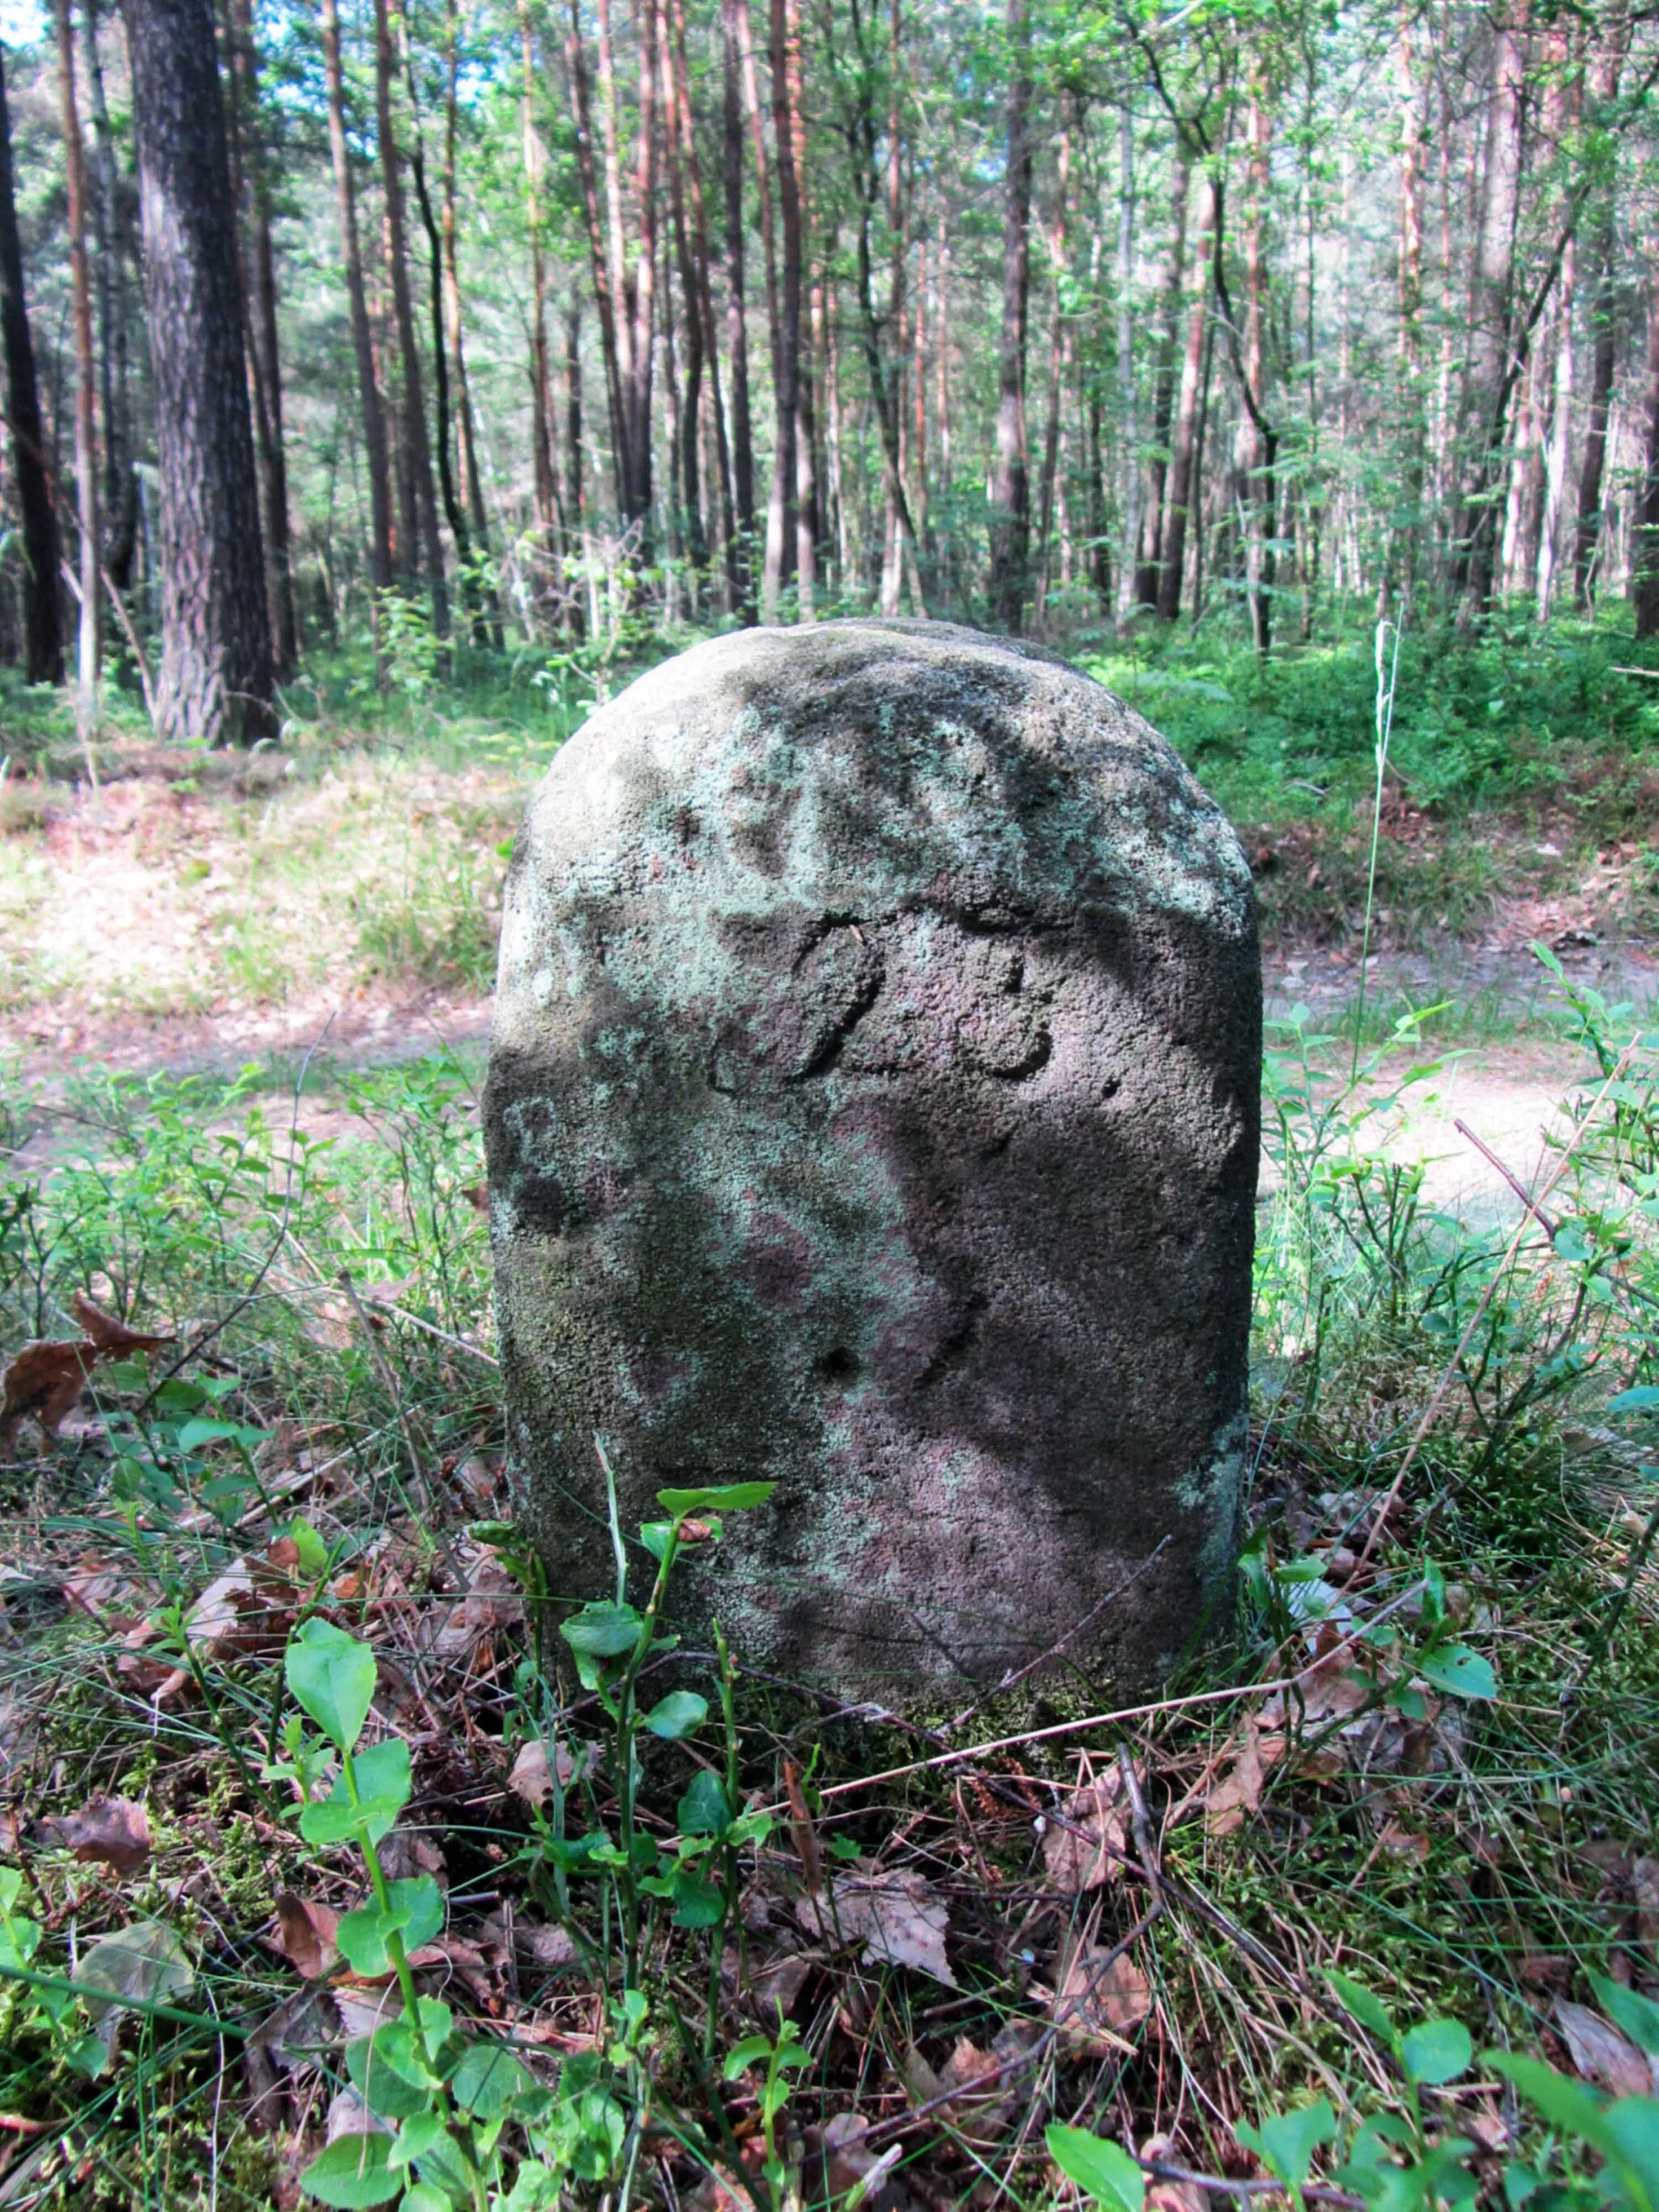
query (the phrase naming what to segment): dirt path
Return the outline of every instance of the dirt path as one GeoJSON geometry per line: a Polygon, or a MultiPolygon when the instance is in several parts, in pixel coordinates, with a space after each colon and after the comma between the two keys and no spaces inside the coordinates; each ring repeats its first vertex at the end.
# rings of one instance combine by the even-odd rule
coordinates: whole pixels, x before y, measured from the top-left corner
{"type": "MultiPolygon", "coordinates": [[[[1516,1204],[1502,1176],[1454,1125],[1461,1119],[1528,1186],[1547,1154],[1546,1132],[1562,1126],[1562,1101],[1592,1072],[1584,1051],[1549,1035],[1566,1011],[1560,985],[1529,953],[1510,946],[1448,946],[1431,955],[1383,955],[1371,963],[1368,1001],[1384,1016],[1450,1001],[1431,1033],[1445,1035],[1443,1063],[1433,1079],[1408,1087],[1401,1107],[1364,1128],[1361,1140],[1398,1161],[1423,1161],[1430,1202],[1473,1219],[1499,1218],[1516,1204]]],[[[231,1074],[253,1060],[271,1068],[274,1090],[289,1088],[307,1052],[316,1071],[384,1065],[449,1046],[480,1051],[489,1036],[489,1000],[428,993],[374,996],[359,990],[317,993],[279,1010],[65,1024],[45,1035],[38,1008],[26,1020],[0,1018],[0,1048],[29,1086],[54,1090],[74,1071],[231,1074]]],[[[1356,995],[1358,963],[1340,951],[1270,955],[1263,978],[1268,1018],[1282,1021],[1300,1004],[1313,1030],[1328,1030],[1356,995]]],[[[1659,963],[1643,948],[1563,947],[1569,979],[1642,1009],[1659,1000],[1659,963]]],[[[1413,1060],[1389,1061],[1375,1087],[1380,1097],[1413,1060]]],[[[326,1121],[331,1109],[323,1095],[305,1108],[307,1127],[326,1121]]]]}

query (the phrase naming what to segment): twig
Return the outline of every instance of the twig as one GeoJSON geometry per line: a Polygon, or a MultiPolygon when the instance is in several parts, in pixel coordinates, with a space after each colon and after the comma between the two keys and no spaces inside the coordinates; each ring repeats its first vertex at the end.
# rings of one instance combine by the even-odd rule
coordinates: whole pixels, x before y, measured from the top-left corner
{"type": "Polygon", "coordinates": [[[1537,1204],[1514,1173],[1460,1117],[1454,1121],[1454,1127],[1476,1147],[1487,1162],[1504,1179],[1527,1210],[1538,1221],[1553,1244],[1559,1232],[1560,1224],[1537,1204]]]}
{"type": "Polygon", "coordinates": [[[1143,1872],[1152,1898],[1161,1904],[1163,1899],[1161,1874],[1156,1854],[1146,1804],[1127,1744],[1120,1742],[1117,1756],[1118,1766],[1123,1790],[1131,1808],[1133,1831],[1143,1872]]]}
{"type": "Polygon", "coordinates": [[[952,1734],[988,1704],[1015,1686],[1050,1662],[1064,1654],[1069,1644],[1085,1631],[1104,1608],[1129,1589],[1155,1561],[1171,1540],[1167,1534],[1127,1579],[1104,1595],[1054,1644],[1020,1669],[1006,1673],[1001,1680],[945,1726],[944,1735],[952,1734]]]}

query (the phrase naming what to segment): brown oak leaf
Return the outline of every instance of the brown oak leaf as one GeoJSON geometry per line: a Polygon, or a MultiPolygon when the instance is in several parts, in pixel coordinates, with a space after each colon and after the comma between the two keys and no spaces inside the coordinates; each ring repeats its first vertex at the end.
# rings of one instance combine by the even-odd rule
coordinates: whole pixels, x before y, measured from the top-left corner
{"type": "Polygon", "coordinates": [[[0,1400],[0,1452],[11,1450],[22,1420],[33,1417],[46,1437],[55,1437],[62,1422],[73,1407],[99,1358],[98,1347],[90,1340],[36,1340],[23,1345],[0,1376],[4,1395],[0,1400]]]}
{"type": "Polygon", "coordinates": [[[81,1811],[49,1819],[41,1824],[46,1840],[70,1850],[79,1862],[106,1863],[121,1875],[135,1873],[149,1856],[151,1845],[147,1812],[142,1802],[121,1798],[96,1801],[81,1811]]]}
{"type": "Polygon", "coordinates": [[[101,1358],[122,1358],[139,1352],[150,1352],[177,1340],[174,1334],[151,1334],[133,1330],[126,1322],[106,1311],[82,1292],[76,1291],[70,1301],[72,1312],[101,1358]]]}
{"type": "Polygon", "coordinates": [[[338,1914],[323,1904],[302,1899],[291,1891],[283,1891],[276,1900],[276,1928],[265,1940],[294,1966],[304,1980],[319,1980],[331,1970],[340,1956],[336,1938],[338,1914]]]}

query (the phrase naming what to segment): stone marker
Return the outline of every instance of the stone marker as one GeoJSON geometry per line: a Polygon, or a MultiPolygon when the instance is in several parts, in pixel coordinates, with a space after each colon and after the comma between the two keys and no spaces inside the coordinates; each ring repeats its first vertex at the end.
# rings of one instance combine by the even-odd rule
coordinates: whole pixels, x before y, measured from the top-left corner
{"type": "Polygon", "coordinates": [[[938,623],[860,621],[728,635],[643,676],[568,741],[533,796],[508,881],[485,1115],[498,1316],[516,1499],[560,1597],[606,1595],[615,1579],[596,1431],[611,1452],[630,1537],[661,1486],[775,1477],[770,1506],[727,1521],[724,1543],[688,1559],[673,1611],[692,1626],[714,1613],[751,1662],[854,1695],[955,1698],[1036,1659],[1062,1638],[1096,1681],[1127,1688],[1158,1678],[1194,1636],[1232,1566],[1245,1473],[1247,1340],[1259,1127],[1261,976],[1249,871],[1231,829],[1155,730],[1108,692],[1042,650],[938,623]]]}

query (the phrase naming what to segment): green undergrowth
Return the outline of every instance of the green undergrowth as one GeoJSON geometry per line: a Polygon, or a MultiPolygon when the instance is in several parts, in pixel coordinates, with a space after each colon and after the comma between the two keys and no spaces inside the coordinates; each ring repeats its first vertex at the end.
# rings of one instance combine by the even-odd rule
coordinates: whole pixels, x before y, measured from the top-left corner
{"type": "Polygon", "coordinates": [[[1006,1695],[965,1683],[957,1713],[852,1712],[674,1633],[672,1558],[765,1499],[665,1496],[660,1525],[617,1529],[617,1583],[556,1605],[510,1533],[471,1066],[446,1054],[367,1074],[252,1068],[233,1081],[84,1079],[48,1102],[8,1087],[0,1192],[0,1345],[80,1344],[56,1437],[21,1419],[0,1471],[0,2190],[15,2204],[247,2206],[312,2202],[732,2208],[1039,2206],[1073,2189],[1135,2212],[1143,2190],[1309,2181],[1384,2212],[1468,2202],[1651,2205],[1624,2159],[1659,1968],[1659,1644],[1653,1635],[1659,1296],[1659,1066],[1624,1013],[1576,992],[1579,1136],[1540,1210],[1478,1231],[1425,1206],[1419,1176],[1379,1156],[1376,1115],[1393,1092],[1437,1080],[1412,1023],[1362,1056],[1301,1018],[1272,1033],[1267,1141],[1277,1182],[1258,1237],[1252,1499],[1237,1607],[1148,1709],[1081,1725],[1121,1701],[1065,1653],[1006,1695]]]}
{"type": "MultiPolygon", "coordinates": [[[[1565,617],[1543,628],[1497,616],[1476,640],[1407,618],[1401,644],[1389,780],[1379,855],[1378,916],[1382,939],[1407,945],[1479,932],[1503,898],[1589,891],[1595,925],[1651,933],[1659,921],[1650,848],[1659,805],[1659,666],[1618,615],[1589,623],[1565,617]]],[[[1107,649],[1083,650],[1081,664],[1157,724],[1229,812],[1253,857],[1267,924],[1284,936],[1353,934],[1364,902],[1377,678],[1375,631],[1365,625],[1334,642],[1284,643],[1267,663],[1228,634],[1138,629],[1107,649]]]]}

